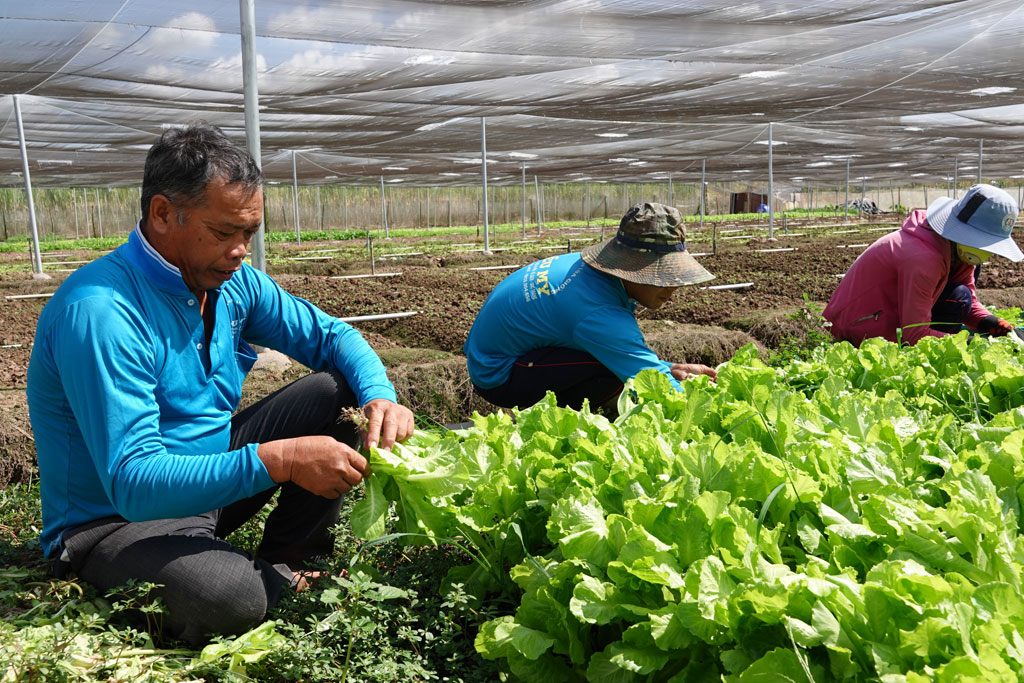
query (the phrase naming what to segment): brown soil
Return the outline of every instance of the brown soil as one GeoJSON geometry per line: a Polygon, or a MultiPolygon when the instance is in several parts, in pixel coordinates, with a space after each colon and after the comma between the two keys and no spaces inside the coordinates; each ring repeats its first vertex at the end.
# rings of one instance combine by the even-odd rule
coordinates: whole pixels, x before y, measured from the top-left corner
{"type": "MultiPolygon", "coordinates": [[[[475,410],[486,412],[492,408],[472,393],[460,350],[472,321],[489,292],[510,270],[472,271],[470,267],[523,264],[560,252],[535,245],[513,245],[508,235],[492,248],[515,248],[488,256],[478,253],[454,253],[449,244],[470,238],[406,238],[375,244],[375,253],[393,253],[405,247],[429,252],[420,256],[390,257],[375,263],[377,272],[403,272],[399,277],[332,280],[331,275],[368,273],[370,268],[361,239],[338,244],[270,245],[270,273],[288,290],[338,317],[418,310],[418,316],[356,325],[383,358],[401,399],[419,414],[424,424],[457,422],[475,410]],[[285,260],[287,256],[317,249],[341,248],[347,257],[322,262],[285,260]]],[[[689,287],[679,290],[671,302],[658,311],[641,310],[637,316],[653,349],[667,359],[716,365],[728,359],[742,345],[753,342],[763,349],[773,349],[788,338],[805,336],[810,328],[799,313],[806,308],[804,294],[819,308],[828,299],[839,278],[863,249],[839,246],[873,241],[881,232],[787,238],[782,232],[774,243],[758,238],[747,241],[719,239],[717,253],[699,259],[718,278],[709,285],[755,282],[749,289],[711,290],[689,287]],[[798,247],[796,252],[760,252],[756,249],[798,247]]],[[[0,486],[34,477],[34,450],[23,392],[36,321],[47,299],[0,300],[0,346],[22,345],[0,349],[0,486]]],[[[984,267],[979,284],[979,299],[988,306],[1021,306],[1024,299],[1024,265],[997,259],[984,267]]],[[[27,253],[0,253],[0,295],[52,292],[65,275],[57,273],[51,281],[37,281],[29,278],[27,253]]],[[[299,365],[283,372],[252,372],[242,400],[245,405],[307,371],[299,365]]],[[[710,229],[691,237],[689,246],[692,252],[711,252],[710,229]]],[[[594,230],[572,237],[574,249],[598,239],[599,233],[594,230]]],[[[548,233],[547,245],[565,244],[569,236],[548,233]]],[[[94,252],[75,252],[65,260],[95,259],[94,252]]]]}

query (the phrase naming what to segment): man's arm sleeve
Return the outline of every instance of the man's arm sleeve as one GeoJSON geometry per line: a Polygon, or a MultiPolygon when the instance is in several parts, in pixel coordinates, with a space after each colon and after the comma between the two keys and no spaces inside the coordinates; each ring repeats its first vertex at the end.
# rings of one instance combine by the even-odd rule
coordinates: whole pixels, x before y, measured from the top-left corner
{"type": "Polygon", "coordinates": [[[645,369],[654,369],[666,374],[675,389],[682,389],[679,383],[671,374],[670,369],[672,364],[662,360],[647,346],[634,316],[625,310],[604,307],[580,320],[575,329],[573,336],[575,343],[592,355],[623,382],[645,369]]]}
{"type": "Polygon", "coordinates": [[[125,307],[94,297],[70,305],[57,329],[51,329],[53,355],[63,389],[107,497],[116,511],[131,522],[199,514],[256,494],[274,484],[256,453],[255,445],[224,453],[185,455],[167,453],[160,430],[160,412],[156,397],[157,368],[147,326],[125,307]]]}
{"type": "Polygon", "coordinates": [[[248,290],[253,298],[245,332],[248,341],[280,351],[315,370],[336,369],[344,375],[361,406],[378,397],[396,402],[396,391],[388,378],[383,363],[359,332],[345,322],[330,316],[309,302],[286,292],[266,275],[248,268],[250,279],[248,290]]]}

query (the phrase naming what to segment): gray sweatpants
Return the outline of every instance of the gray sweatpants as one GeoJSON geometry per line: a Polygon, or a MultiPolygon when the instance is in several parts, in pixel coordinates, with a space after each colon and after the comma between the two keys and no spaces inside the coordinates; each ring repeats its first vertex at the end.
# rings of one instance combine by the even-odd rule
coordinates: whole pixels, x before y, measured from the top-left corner
{"type": "MultiPolygon", "coordinates": [[[[293,484],[287,483],[227,506],[191,517],[131,523],[120,517],[102,518],[67,531],[63,539],[67,563],[56,563],[57,571],[70,571],[103,591],[125,584],[130,579],[163,585],[152,594],[161,597],[165,608],[159,635],[185,640],[194,645],[204,643],[209,634],[240,634],[260,623],[286,587],[293,584],[293,571],[318,557],[329,555],[334,548],[330,528],[337,523],[342,498],[331,500],[313,494],[293,484]],[[258,512],[280,488],[279,498],[265,525],[261,543],[255,555],[234,547],[222,540],[258,512]]],[[[341,408],[358,404],[344,377],[335,372],[321,372],[305,376],[232,417],[231,450],[247,444],[300,436],[327,434],[356,448],[358,437],[354,424],[336,422],[341,408]]]]}

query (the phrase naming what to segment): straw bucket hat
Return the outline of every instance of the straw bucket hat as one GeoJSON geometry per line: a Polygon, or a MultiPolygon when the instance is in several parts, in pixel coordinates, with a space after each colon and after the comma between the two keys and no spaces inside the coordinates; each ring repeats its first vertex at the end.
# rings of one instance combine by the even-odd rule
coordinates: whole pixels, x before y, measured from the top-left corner
{"type": "Polygon", "coordinates": [[[926,212],[927,222],[936,233],[955,243],[1000,255],[1015,263],[1024,259],[1024,254],[1010,235],[1018,213],[1018,204],[1006,191],[987,184],[977,184],[970,187],[966,194],[958,201],[948,198],[940,198],[931,203],[926,212]]]}
{"type": "Polygon", "coordinates": [[[677,208],[656,203],[644,203],[632,206],[622,219],[616,235],[608,240],[586,248],[581,253],[582,259],[594,268],[634,283],[664,287],[674,287],[705,282],[715,277],[702,267],[686,250],[686,234],[684,225],[677,208]]]}

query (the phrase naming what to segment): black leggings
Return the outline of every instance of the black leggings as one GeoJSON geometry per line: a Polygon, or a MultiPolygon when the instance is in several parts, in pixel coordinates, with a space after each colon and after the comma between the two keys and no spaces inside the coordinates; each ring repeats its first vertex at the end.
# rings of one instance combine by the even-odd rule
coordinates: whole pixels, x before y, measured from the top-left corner
{"type": "Polygon", "coordinates": [[[623,382],[590,354],[579,350],[556,347],[545,347],[530,351],[517,359],[506,382],[500,386],[487,389],[475,387],[477,393],[487,401],[504,408],[528,407],[542,399],[548,390],[554,392],[558,405],[579,410],[587,398],[592,411],[604,406],[606,414],[613,408],[612,404],[623,388],[623,382]]]}
{"type": "MultiPolygon", "coordinates": [[[[208,634],[240,634],[259,624],[287,586],[293,582],[293,571],[333,550],[332,526],[337,524],[342,498],[326,499],[288,482],[233,504],[192,517],[133,522],[115,516],[83,524],[66,532],[63,544],[70,561],[54,563],[55,573],[73,572],[83,580],[105,591],[134,579],[162,585],[153,592],[162,599],[166,610],[159,635],[185,640],[196,647],[206,641],[208,634]],[[231,546],[223,539],[258,512],[279,489],[279,497],[265,524],[261,543],[255,554],[231,546]]],[[[340,407],[357,404],[355,395],[339,372],[319,372],[296,381],[232,417],[231,449],[248,444],[306,435],[327,434],[355,448],[359,438],[352,423],[337,423],[340,407]]]]}

